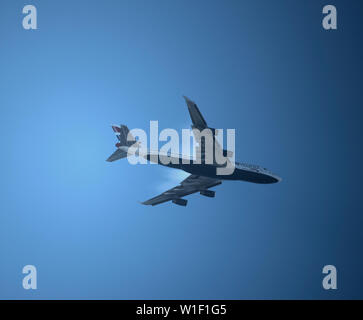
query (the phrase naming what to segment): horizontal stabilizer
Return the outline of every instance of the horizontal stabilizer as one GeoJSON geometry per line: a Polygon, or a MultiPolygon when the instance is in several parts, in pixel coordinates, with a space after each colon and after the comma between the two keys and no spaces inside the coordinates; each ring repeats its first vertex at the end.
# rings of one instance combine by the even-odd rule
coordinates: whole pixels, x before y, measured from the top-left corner
{"type": "Polygon", "coordinates": [[[111,162],[127,157],[127,153],[128,154],[126,151],[119,149],[118,149],[105,161],[111,162]]]}

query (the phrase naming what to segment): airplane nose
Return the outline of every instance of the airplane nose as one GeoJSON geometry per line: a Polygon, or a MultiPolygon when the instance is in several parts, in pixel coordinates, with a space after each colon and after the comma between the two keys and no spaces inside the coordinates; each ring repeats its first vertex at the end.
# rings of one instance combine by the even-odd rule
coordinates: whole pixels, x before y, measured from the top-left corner
{"type": "Polygon", "coordinates": [[[271,177],[273,181],[272,183],[277,183],[282,181],[282,178],[277,176],[271,176],[271,177]]]}
{"type": "Polygon", "coordinates": [[[264,179],[263,177],[263,182],[261,183],[271,184],[280,182],[282,180],[279,176],[272,174],[265,174],[264,179]]]}

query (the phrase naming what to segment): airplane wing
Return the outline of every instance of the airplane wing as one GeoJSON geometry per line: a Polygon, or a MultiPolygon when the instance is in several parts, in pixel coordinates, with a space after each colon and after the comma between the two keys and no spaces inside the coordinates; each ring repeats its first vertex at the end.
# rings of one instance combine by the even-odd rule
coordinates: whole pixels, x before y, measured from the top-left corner
{"type": "Polygon", "coordinates": [[[150,205],[154,206],[168,201],[172,201],[174,203],[179,205],[186,206],[187,204],[187,200],[181,198],[187,195],[198,192],[202,195],[210,197],[214,197],[215,192],[207,189],[223,183],[219,180],[201,176],[191,174],[184,180],[177,186],[161,194],[142,203],[142,204],[146,205],[150,205]]]}
{"type": "Polygon", "coordinates": [[[198,129],[201,130],[208,128],[207,124],[201,113],[198,108],[196,104],[191,100],[188,97],[184,96],[184,98],[188,107],[188,109],[191,119],[193,123],[193,127],[198,129]]]}
{"type": "MultiPolygon", "coordinates": [[[[200,111],[195,102],[194,102],[188,98],[189,97],[184,96],[192,122],[192,128],[198,129],[198,130],[202,131],[205,129],[209,129],[211,130],[213,135],[214,151],[216,153],[222,154],[227,157],[226,161],[230,164],[231,163],[229,159],[228,158],[233,156],[233,152],[222,149],[222,147],[216,139],[216,129],[208,127],[207,123],[203,117],[200,111]]],[[[202,152],[205,152],[205,142],[204,140],[197,143],[201,143],[201,147],[202,153],[201,158],[203,159],[205,157],[202,152]]]]}

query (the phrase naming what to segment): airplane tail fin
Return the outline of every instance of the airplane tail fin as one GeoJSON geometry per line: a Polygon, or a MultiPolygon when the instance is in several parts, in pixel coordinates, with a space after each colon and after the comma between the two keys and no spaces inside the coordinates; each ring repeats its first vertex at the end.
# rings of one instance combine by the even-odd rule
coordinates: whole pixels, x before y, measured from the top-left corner
{"type": "Polygon", "coordinates": [[[130,132],[127,126],[125,125],[121,125],[121,127],[114,125],[112,125],[112,128],[116,135],[119,141],[119,146],[125,146],[129,147],[133,145],[136,141],[135,139],[130,132]]]}
{"type": "Polygon", "coordinates": [[[136,146],[138,145],[134,145],[138,143],[134,137],[132,135],[129,130],[127,126],[123,125],[120,126],[112,125],[112,128],[115,133],[117,138],[119,142],[115,144],[118,149],[105,161],[111,162],[124,158],[128,156],[128,149],[132,146],[136,146]]]}

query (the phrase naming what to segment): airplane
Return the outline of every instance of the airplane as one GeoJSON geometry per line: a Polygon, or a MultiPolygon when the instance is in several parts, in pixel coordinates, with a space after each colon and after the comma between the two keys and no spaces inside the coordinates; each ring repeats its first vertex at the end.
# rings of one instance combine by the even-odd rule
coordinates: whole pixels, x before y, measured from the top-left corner
{"type": "MultiPolygon", "coordinates": [[[[153,152],[146,149],[146,152],[133,153],[147,160],[166,166],[182,170],[191,174],[177,186],[160,194],[146,201],[141,204],[153,206],[170,201],[177,205],[186,206],[189,201],[182,197],[198,192],[202,195],[208,197],[215,197],[215,191],[209,189],[221,184],[225,180],[238,180],[261,184],[269,184],[281,182],[281,178],[261,166],[238,162],[233,162],[234,170],[232,174],[224,175],[217,175],[216,168],[221,166],[214,161],[208,164],[204,160],[197,163],[192,158],[189,164],[183,163],[182,159],[183,155],[165,155],[158,154],[158,157],[152,157],[153,152]],[[163,156],[178,157],[176,163],[172,161],[168,164],[164,161],[160,161],[163,156]]],[[[117,149],[106,161],[111,162],[127,157],[131,148],[138,150],[140,142],[133,138],[126,125],[119,126],[113,125],[112,128],[116,135],[119,141],[116,145],[117,149]]],[[[208,127],[207,123],[203,117],[196,104],[191,100],[184,96],[192,122],[192,129],[197,129],[201,131],[205,129],[210,129],[214,134],[216,129],[208,127]]],[[[223,150],[223,155],[226,155],[230,165],[231,163],[229,151],[223,150]]],[[[221,148],[215,138],[213,133],[213,139],[215,143],[215,148],[221,148]]],[[[206,155],[201,155],[202,160],[206,155]]],[[[202,154],[204,149],[201,149],[202,154]]]]}

